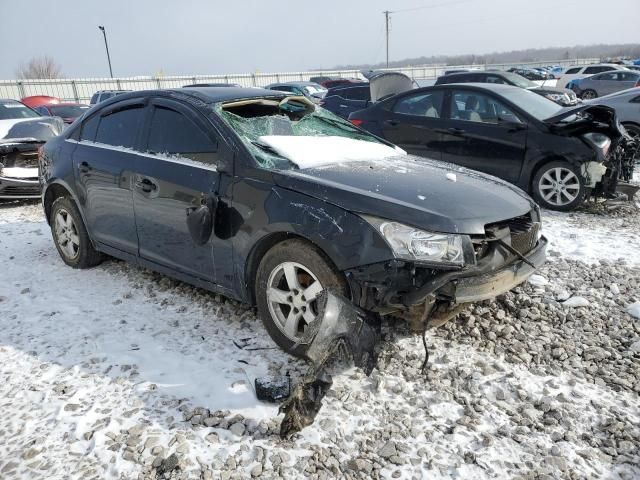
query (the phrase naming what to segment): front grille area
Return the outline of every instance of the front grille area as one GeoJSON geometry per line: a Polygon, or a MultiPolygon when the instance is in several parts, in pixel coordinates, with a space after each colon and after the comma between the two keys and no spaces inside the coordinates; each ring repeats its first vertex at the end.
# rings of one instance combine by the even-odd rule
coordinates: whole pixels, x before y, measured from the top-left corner
{"type": "Polygon", "coordinates": [[[37,145],[29,145],[28,148],[16,149],[10,152],[0,155],[0,162],[5,167],[10,168],[8,167],[30,168],[38,166],[38,158],[37,145]]]}
{"type": "Polygon", "coordinates": [[[530,214],[528,214],[504,221],[486,225],[485,230],[489,238],[495,237],[498,232],[505,229],[509,229],[510,241],[511,245],[515,250],[524,255],[533,249],[537,242],[538,236],[541,226],[539,222],[534,222],[530,214]]]}
{"type": "Polygon", "coordinates": [[[38,184],[31,186],[7,186],[3,188],[0,184],[0,197],[5,196],[38,196],[40,193],[40,188],[38,184]]]}

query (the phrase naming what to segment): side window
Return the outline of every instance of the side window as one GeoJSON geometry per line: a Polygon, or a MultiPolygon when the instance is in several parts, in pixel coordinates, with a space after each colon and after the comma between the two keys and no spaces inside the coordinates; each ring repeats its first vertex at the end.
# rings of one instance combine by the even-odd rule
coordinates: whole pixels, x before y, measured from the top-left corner
{"type": "Polygon", "coordinates": [[[580,69],[580,67],[576,67],[578,68],[571,68],[566,71],[565,74],[575,74],[579,73],[580,69]]]}
{"type": "Polygon", "coordinates": [[[208,163],[215,163],[217,146],[199,127],[183,114],[168,108],[156,106],[153,113],[147,147],[149,152],[182,156],[197,161],[208,163]]]}
{"type": "Polygon", "coordinates": [[[640,78],[637,73],[631,72],[622,72],[622,71],[618,73],[618,80],[621,81],[636,81],[640,79],[640,78]]]}
{"type": "Polygon", "coordinates": [[[358,88],[346,89],[342,95],[339,95],[344,98],[352,100],[370,100],[370,91],[369,87],[365,88],[358,88]]]}
{"type": "Polygon", "coordinates": [[[482,123],[493,124],[497,124],[501,121],[505,121],[522,123],[518,116],[507,107],[497,100],[489,96],[478,92],[462,91],[455,91],[452,96],[451,115],[451,119],[482,123]]]}
{"type": "Polygon", "coordinates": [[[135,148],[135,144],[138,132],[142,125],[144,113],[144,109],[142,105],[138,105],[121,110],[118,110],[105,116],[101,117],[96,136],[96,142],[115,146],[120,146],[130,148],[135,148]]]}
{"type": "Polygon", "coordinates": [[[278,85],[271,88],[273,90],[289,92],[292,92],[292,88],[289,86],[282,85],[278,85]]]}
{"type": "Polygon", "coordinates": [[[504,84],[508,83],[505,80],[500,77],[493,75],[487,75],[486,78],[486,83],[504,84]]]}
{"type": "Polygon", "coordinates": [[[594,66],[592,67],[587,67],[584,72],[586,74],[593,74],[608,71],[613,69],[611,67],[603,66],[594,66]]]}
{"type": "Polygon", "coordinates": [[[100,114],[94,115],[83,123],[80,134],[80,140],[92,141],[95,141],[98,125],[100,121],[100,114]]]}
{"type": "Polygon", "coordinates": [[[393,107],[393,112],[400,114],[424,117],[439,118],[441,117],[443,98],[443,91],[432,92],[415,94],[406,96],[395,103],[393,107]]]}
{"type": "Polygon", "coordinates": [[[617,76],[617,73],[613,72],[614,73],[610,72],[611,73],[605,73],[593,76],[592,78],[593,80],[604,81],[616,80],[617,76]]]}
{"type": "Polygon", "coordinates": [[[50,116],[50,114],[48,110],[45,107],[41,106],[40,107],[36,107],[34,110],[40,114],[44,116],[50,116]]]}

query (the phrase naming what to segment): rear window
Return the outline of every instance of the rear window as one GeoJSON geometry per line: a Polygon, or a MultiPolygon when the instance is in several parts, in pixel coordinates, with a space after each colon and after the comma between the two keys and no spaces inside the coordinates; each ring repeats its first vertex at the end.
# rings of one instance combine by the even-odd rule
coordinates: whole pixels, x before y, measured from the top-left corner
{"type": "Polygon", "coordinates": [[[22,104],[18,102],[14,101],[0,101],[0,120],[7,120],[28,118],[32,118],[41,117],[38,113],[22,104]]]}
{"type": "Polygon", "coordinates": [[[84,112],[90,108],[90,107],[83,105],[79,105],[57,106],[53,105],[48,108],[54,116],[59,116],[65,118],[75,118],[81,116],[84,112]]]}
{"type": "Polygon", "coordinates": [[[565,74],[575,74],[579,73],[580,69],[580,67],[575,67],[577,68],[571,68],[566,71],[565,74]]]}
{"type": "Polygon", "coordinates": [[[114,112],[101,118],[96,137],[96,142],[114,146],[120,146],[128,148],[134,148],[139,128],[142,126],[144,107],[136,105],[125,109],[114,112]]]}

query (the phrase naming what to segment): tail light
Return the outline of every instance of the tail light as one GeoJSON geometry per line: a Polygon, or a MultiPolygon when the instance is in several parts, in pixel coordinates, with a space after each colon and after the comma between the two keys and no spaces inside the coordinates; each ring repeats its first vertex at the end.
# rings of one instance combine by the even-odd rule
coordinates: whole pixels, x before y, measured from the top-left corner
{"type": "Polygon", "coordinates": [[[359,119],[349,119],[350,122],[354,125],[358,127],[361,127],[364,122],[363,120],[359,119]]]}

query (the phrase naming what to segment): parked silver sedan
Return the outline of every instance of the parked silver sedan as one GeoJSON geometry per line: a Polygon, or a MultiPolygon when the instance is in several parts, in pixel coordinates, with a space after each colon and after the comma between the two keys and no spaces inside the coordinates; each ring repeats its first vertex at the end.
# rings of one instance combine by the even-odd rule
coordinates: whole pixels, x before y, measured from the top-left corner
{"type": "Polygon", "coordinates": [[[618,92],[599,98],[585,101],[584,103],[590,103],[609,106],[615,109],[617,117],[631,136],[640,138],[640,88],[632,88],[618,92]]]}
{"type": "Polygon", "coordinates": [[[640,86],[640,72],[628,70],[616,70],[593,75],[585,78],[573,80],[572,87],[582,99],[592,99],[634,87],[640,86]]]}

